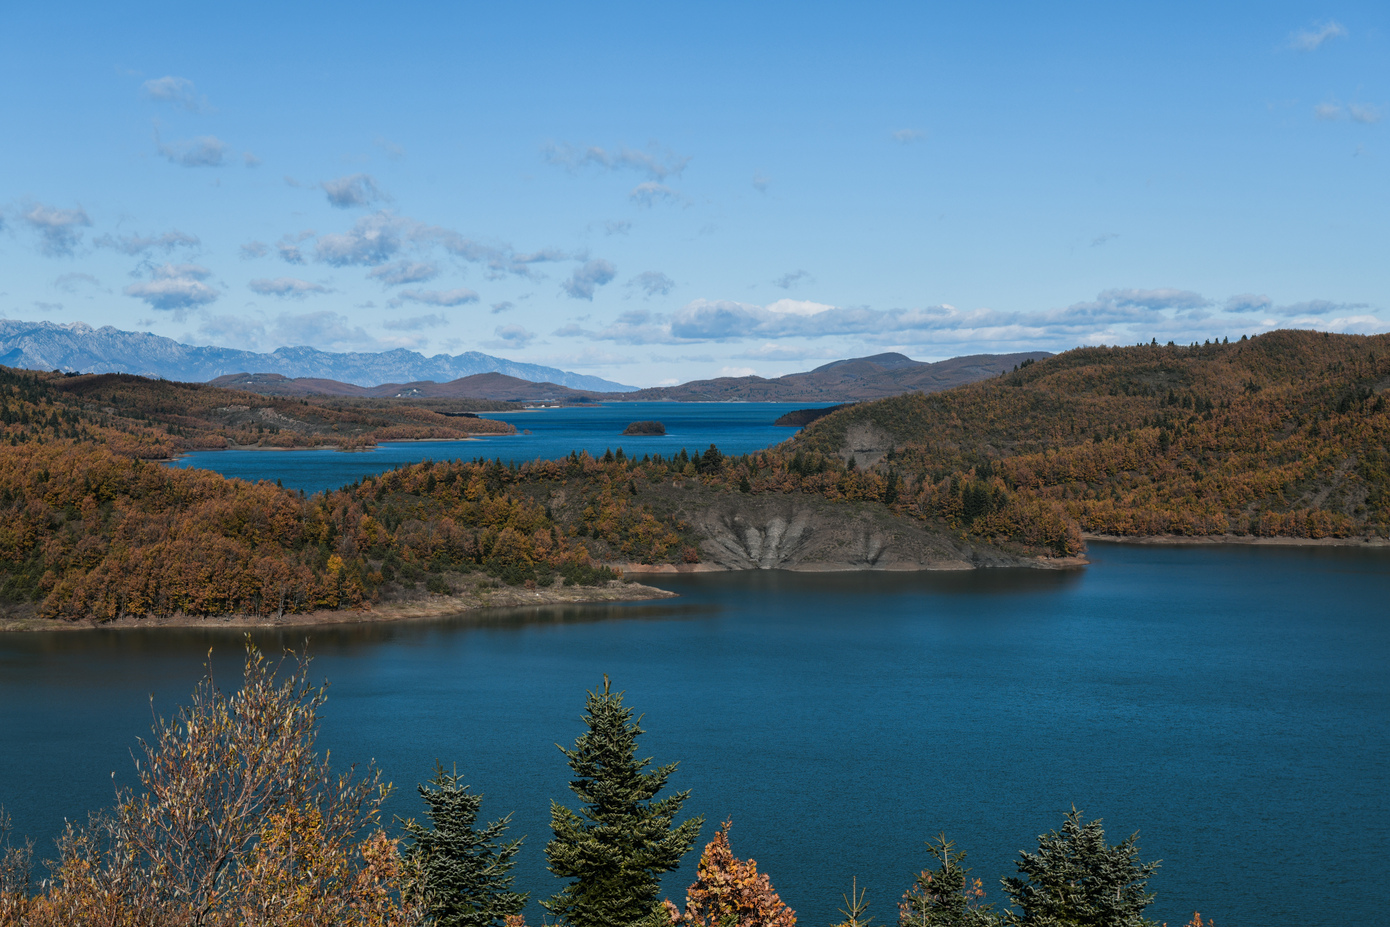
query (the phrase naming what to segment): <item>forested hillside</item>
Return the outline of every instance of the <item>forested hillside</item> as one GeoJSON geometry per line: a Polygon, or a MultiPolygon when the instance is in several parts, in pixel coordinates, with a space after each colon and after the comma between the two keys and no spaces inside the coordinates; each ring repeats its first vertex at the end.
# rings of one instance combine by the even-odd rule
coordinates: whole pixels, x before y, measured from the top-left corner
{"type": "Polygon", "coordinates": [[[981,537],[1017,536],[1046,511],[1087,532],[1114,535],[1242,535],[1303,538],[1385,536],[1390,532],[1390,414],[1385,393],[1390,386],[1390,336],[1349,336],[1300,331],[1281,331],[1219,344],[1082,348],[1022,367],[1001,377],[935,395],[917,394],[857,405],[818,421],[791,443],[800,452],[859,458],[901,485],[897,504],[913,511],[950,518],[981,537]]]}
{"type": "MultiPolygon", "coordinates": [[[[516,465],[485,461],[423,462],[310,498],[267,483],[254,484],[145,462],[191,445],[277,439],[246,424],[217,425],[228,391],[130,378],[0,373],[0,597],[10,610],[56,618],[108,620],[124,616],[283,614],[452,591],[462,582],[589,584],[612,578],[604,563],[691,564],[719,554],[711,530],[739,539],[755,526],[740,520],[770,500],[808,500],[818,506],[811,531],[833,532],[837,524],[892,533],[908,523],[949,542],[960,557],[983,564],[1081,553],[1084,534],[1352,538],[1390,535],[1390,416],[1384,392],[1390,384],[1390,338],[1278,332],[1230,344],[1079,349],[955,391],[861,403],[826,416],[787,444],[742,458],[717,451],[633,459],[617,451],[516,465]],[[732,512],[721,528],[708,515],[732,512]]],[[[399,407],[355,409],[255,397],[267,413],[337,426],[339,438],[414,426],[377,423],[399,407]]],[[[428,410],[409,411],[429,431],[459,421],[428,410]]],[[[871,568],[874,554],[845,562],[871,568]]]]}

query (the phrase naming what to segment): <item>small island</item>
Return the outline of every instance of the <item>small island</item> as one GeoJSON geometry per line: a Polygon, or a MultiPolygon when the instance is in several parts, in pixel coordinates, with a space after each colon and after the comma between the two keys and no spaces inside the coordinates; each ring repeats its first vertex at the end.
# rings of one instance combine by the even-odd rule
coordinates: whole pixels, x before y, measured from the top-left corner
{"type": "Polygon", "coordinates": [[[662,436],[666,434],[666,430],[664,424],[658,421],[639,421],[629,424],[622,434],[626,436],[662,436]]]}

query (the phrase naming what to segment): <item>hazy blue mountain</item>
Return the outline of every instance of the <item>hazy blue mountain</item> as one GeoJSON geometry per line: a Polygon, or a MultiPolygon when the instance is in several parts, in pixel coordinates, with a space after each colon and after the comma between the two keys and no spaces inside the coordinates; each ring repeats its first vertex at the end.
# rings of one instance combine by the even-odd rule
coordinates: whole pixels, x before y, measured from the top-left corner
{"type": "Polygon", "coordinates": [[[429,357],[403,348],[379,353],[330,353],[307,347],[282,347],[269,354],[206,346],[192,346],[149,333],[122,331],[109,326],[95,329],[85,324],[0,320],[0,364],[28,369],[75,371],[93,373],[120,372],[187,382],[200,382],[235,373],[278,373],[290,378],[305,377],[332,379],[362,386],[423,381],[445,382],[477,374],[494,372],[533,382],[549,382],[576,389],[605,392],[628,392],[637,389],[600,378],[533,364],[516,362],[477,352],[429,357]]]}

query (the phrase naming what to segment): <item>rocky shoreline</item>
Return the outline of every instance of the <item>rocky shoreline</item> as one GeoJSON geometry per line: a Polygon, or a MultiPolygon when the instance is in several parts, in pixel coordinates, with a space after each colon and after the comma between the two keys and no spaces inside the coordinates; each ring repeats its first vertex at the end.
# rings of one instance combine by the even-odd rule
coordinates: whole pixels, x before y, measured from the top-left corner
{"type": "Polygon", "coordinates": [[[361,608],[317,611],[286,615],[282,617],[247,615],[214,616],[176,615],[158,618],[122,618],[112,622],[68,621],[30,617],[0,618],[0,632],[111,630],[159,628],[281,628],[429,620],[495,608],[640,601],[675,597],[675,593],[638,583],[612,581],[602,586],[496,587],[477,587],[456,595],[431,595],[426,598],[372,604],[361,608]]]}

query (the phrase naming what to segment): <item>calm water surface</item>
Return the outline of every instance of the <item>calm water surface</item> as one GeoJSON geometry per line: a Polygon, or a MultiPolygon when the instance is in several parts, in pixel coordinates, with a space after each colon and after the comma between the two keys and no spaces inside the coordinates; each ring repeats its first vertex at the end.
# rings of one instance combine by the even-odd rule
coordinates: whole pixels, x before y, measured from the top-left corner
{"type": "MultiPolygon", "coordinates": [[[[866,888],[880,922],[893,922],[897,898],[927,859],[922,842],[944,829],[998,900],[997,878],[1074,804],[1105,820],[1112,843],[1138,829],[1144,859],[1163,858],[1152,916],[1179,925],[1197,908],[1223,926],[1385,923],[1382,860],[1390,845],[1390,556],[1379,550],[1148,548],[1096,545],[1093,566],[1081,573],[1006,571],[937,575],[751,573],[662,579],[682,597],[657,603],[493,612],[485,618],[400,626],[318,629],[309,636],[315,671],[333,683],[322,737],[337,764],[375,760],[401,788],[390,809],[401,816],[421,813],[413,789],[439,757],[485,793],[484,815],[515,813],[513,834],[528,836],[518,871],[520,887],[542,897],[556,888],[543,863],[550,799],[568,800],[569,772],[555,746],[579,735],[583,693],[608,672],[644,718],[643,754],[682,763],[672,785],[693,790],[687,808],[706,817],[704,840],[729,817],[735,853],[755,858],[806,925],[830,925],[853,876],[866,888]]],[[[67,819],[111,802],[112,776],[128,782],[135,738],[149,731],[150,704],[165,714],[187,697],[211,648],[219,678],[231,684],[240,668],[240,634],[200,630],[0,636],[0,796],[21,831],[47,842],[67,819]]],[[[693,854],[666,886],[674,896],[693,878],[693,854]]],[[[265,648],[303,640],[296,633],[258,635],[265,648]]]]}
{"type": "Polygon", "coordinates": [[[331,449],[301,450],[245,450],[197,452],[178,459],[172,466],[204,468],[247,480],[278,479],[287,487],[312,492],[340,487],[367,476],[426,459],[438,460],[500,458],[502,462],[560,458],[577,449],[599,457],[607,450],[622,447],[628,455],[697,453],[716,443],[724,454],[740,455],[762,450],[791,437],[796,429],[771,424],[784,413],[795,409],[823,407],[831,403],[709,403],[635,402],[556,409],[541,409],[510,413],[488,413],[484,415],[515,425],[518,434],[459,441],[385,443],[369,451],[341,452],[331,449]],[[667,427],[665,436],[622,436],[622,432],[632,421],[659,420],[667,427]]]}

